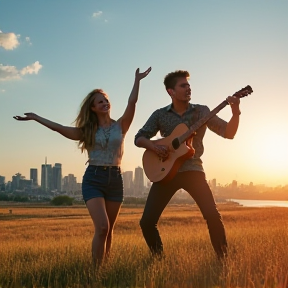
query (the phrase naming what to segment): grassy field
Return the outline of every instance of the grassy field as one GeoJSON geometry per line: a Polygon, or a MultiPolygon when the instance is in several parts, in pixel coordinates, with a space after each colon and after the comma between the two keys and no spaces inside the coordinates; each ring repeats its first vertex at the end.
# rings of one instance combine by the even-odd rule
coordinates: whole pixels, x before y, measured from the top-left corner
{"type": "Polygon", "coordinates": [[[107,262],[96,273],[91,262],[91,241],[93,234],[93,225],[85,207],[60,208],[50,207],[18,207],[0,206],[0,287],[102,287],[120,287],[179,288],[198,287],[202,288],[219,287],[263,287],[288,288],[288,208],[248,208],[224,205],[218,206],[222,214],[226,229],[229,247],[229,255],[225,264],[217,261],[210,243],[207,227],[197,207],[193,205],[168,206],[164,212],[159,223],[159,228],[164,244],[165,258],[160,260],[151,259],[138,224],[144,207],[123,207],[115,229],[112,253],[107,262]]]}

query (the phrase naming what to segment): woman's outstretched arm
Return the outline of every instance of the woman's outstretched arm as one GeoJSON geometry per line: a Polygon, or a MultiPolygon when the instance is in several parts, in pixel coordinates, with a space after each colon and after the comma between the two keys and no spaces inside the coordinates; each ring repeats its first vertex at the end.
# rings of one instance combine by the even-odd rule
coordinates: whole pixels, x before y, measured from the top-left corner
{"type": "Polygon", "coordinates": [[[135,74],[135,79],[134,83],[128,102],[127,106],[123,115],[119,120],[121,121],[121,125],[123,134],[125,134],[128,130],[132,122],[135,113],[135,109],[138,98],[139,91],[140,81],[147,76],[150,72],[152,68],[150,66],[145,72],[141,73],[139,71],[139,67],[136,71],[135,74]]]}
{"type": "Polygon", "coordinates": [[[23,121],[34,120],[50,129],[59,133],[65,137],[72,140],[80,140],[82,135],[81,129],[76,127],[67,127],[51,121],[40,116],[34,113],[24,113],[25,116],[14,116],[13,118],[19,121],[23,121]]]}

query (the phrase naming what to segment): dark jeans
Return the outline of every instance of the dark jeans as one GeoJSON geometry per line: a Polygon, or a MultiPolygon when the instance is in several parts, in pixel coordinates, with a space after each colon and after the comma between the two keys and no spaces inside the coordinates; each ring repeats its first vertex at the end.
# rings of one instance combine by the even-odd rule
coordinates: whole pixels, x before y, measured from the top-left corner
{"type": "Polygon", "coordinates": [[[184,172],[178,172],[174,178],[169,182],[165,184],[158,182],[152,184],[140,223],[141,228],[146,242],[152,253],[152,254],[161,255],[163,251],[163,245],[157,227],[157,223],[164,209],[176,191],[182,188],[188,192],[193,198],[199,207],[205,220],[206,220],[209,231],[211,241],[214,249],[218,257],[221,258],[227,254],[227,245],[225,231],[221,216],[217,209],[212,193],[205,178],[205,173],[200,171],[186,171],[184,172]]]}

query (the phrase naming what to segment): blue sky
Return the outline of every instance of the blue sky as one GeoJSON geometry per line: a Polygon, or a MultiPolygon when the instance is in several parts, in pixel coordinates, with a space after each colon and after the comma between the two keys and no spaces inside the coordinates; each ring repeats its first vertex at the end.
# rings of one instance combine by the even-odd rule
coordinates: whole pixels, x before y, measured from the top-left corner
{"type": "MultiPolygon", "coordinates": [[[[242,114],[239,130],[234,140],[225,140],[207,130],[205,140],[204,166],[208,179],[216,178],[222,184],[229,183],[234,179],[240,182],[271,185],[288,185],[288,128],[288,90],[287,86],[288,66],[288,1],[221,0],[217,1],[126,1],[75,1],[40,1],[0,0],[0,170],[0,174],[10,181],[13,174],[18,172],[29,178],[29,168],[38,168],[40,178],[40,168],[47,155],[49,164],[63,163],[63,176],[72,172],[80,183],[88,156],[78,151],[76,143],[34,122],[18,122],[11,117],[28,112],[33,112],[64,125],[72,125],[82,100],[93,88],[103,88],[109,95],[112,105],[111,115],[115,120],[123,114],[133,83],[135,70],[139,67],[142,72],[152,65],[151,74],[141,82],[140,92],[134,121],[126,137],[123,170],[133,170],[137,166],[141,166],[143,150],[133,145],[134,136],[154,110],[170,103],[170,98],[164,88],[163,79],[166,74],[177,69],[187,70],[191,73],[192,103],[204,104],[213,109],[228,96],[248,84],[252,86],[254,93],[241,101],[242,114]]],[[[218,115],[229,122],[231,115],[230,108],[226,107],[218,115]]]]}

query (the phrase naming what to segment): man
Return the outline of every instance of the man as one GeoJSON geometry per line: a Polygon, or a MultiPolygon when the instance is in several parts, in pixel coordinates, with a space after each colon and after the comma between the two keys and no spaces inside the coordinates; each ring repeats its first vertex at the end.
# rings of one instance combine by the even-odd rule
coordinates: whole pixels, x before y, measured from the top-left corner
{"type": "MultiPolygon", "coordinates": [[[[161,255],[163,251],[163,245],[157,227],[158,221],[164,209],[176,191],[182,188],[186,190],[193,198],[199,207],[208,227],[212,245],[218,257],[223,258],[227,252],[227,245],[225,231],[221,216],[216,207],[212,192],[207,183],[202,165],[201,157],[203,153],[204,149],[202,141],[207,127],[218,135],[232,140],[237,131],[239,121],[239,117],[241,113],[239,108],[240,100],[234,96],[230,96],[225,99],[229,102],[232,112],[232,117],[228,123],[215,115],[204,125],[198,129],[196,135],[193,136],[193,148],[196,150],[194,156],[185,161],[179,169],[175,177],[167,183],[160,182],[154,182],[151,187],[140,223],[144,238],[153,255],[161,255]]],[[[200,119],[208,115],[211,112],[207,106],[189,103],[191,98],[191,89],[188,81],[190,76],[188,71],[179,70],[171,73],[165,76],[164,83],[165,87],[173,102],[169,106],[156,110],[150,117],[142,129],[139,130],[135,137],[135,145],[153,151],[161,158],[165,160],[169,158],[169,147],[162,145],[157,145],[150,140],[159,130],[162,137],[166,137],[171,134],[175,127],[181,123],[185,123],[189,127],[200,119]]]]}

